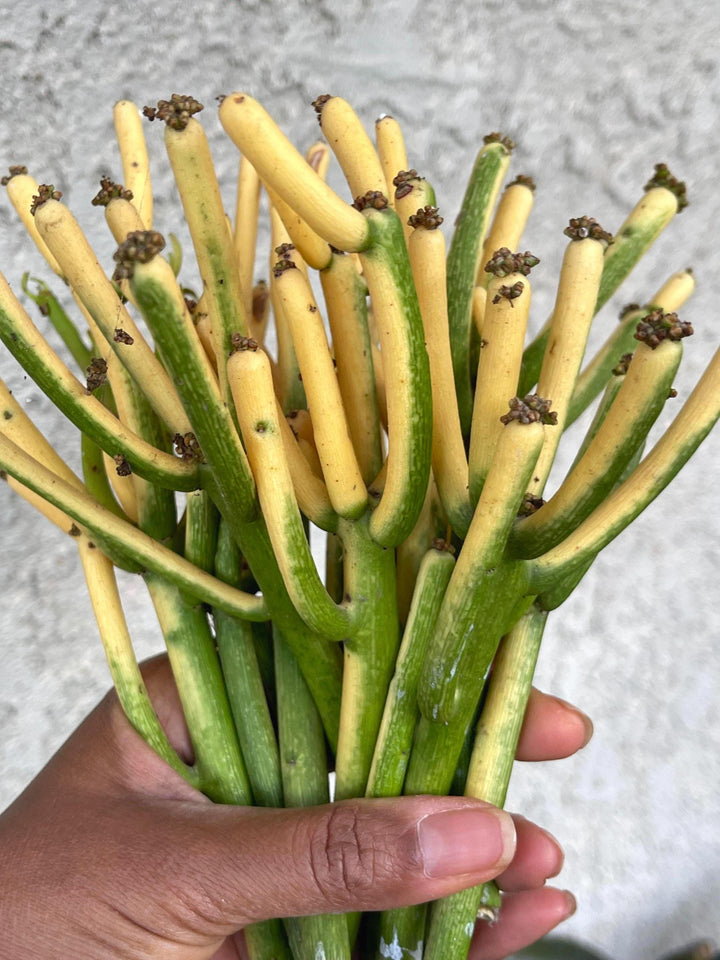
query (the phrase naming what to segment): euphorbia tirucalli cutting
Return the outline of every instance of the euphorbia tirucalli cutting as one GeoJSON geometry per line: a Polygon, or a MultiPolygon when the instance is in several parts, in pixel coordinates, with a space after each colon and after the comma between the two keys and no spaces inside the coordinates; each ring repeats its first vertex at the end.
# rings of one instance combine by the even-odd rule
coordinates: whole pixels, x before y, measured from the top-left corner
{"type": "MultiPolygon", "coordinates": [[[[114,116],[125,185],[104,179],[96,199],[118,244],[114,274],[108,277],[55,185],[39,185],[23,167],[12,167],[4,182],[24,225],[75,302],[73,319],[45,283],[24,278],[23,288],[58,330],[83,377],[77,378],[46,342],[5,280],[0,277],[0,338],[81,434],[83,480],[73,473],[0,384],[0,466],[10,485],[76,540],[114,683],[129,721],[168,763],[215,802],[296,806],[328,801],[328,745],[335,774],[335,798],[455,792],[503,804],[545,622],[578,584],[594,559],[665,487],[711,429],[720,412],[720,357],[716,355],[660,440],[646,451],[645,439],[669,396],[691,323],[676,315],[695,286],[691,270],[673,273],[645,305],[628,308],[594,357],[584,357],[592,319],[685,202],[685,188],[661,163],[615,238],[588,215],[571,218],[552,316],[533,340],[526,340],[535,254],[518,249],[533,200],[534,182],[521,174],[502,190],[514,144],[492,133],[479,151],[447,252],[435,190],[408,162],[400,126],[391,116],[378,119],[374,145],[345,99],[323,95],[314,102],[322,129],[348,181],[351,204],[325,185],[330,150],[320,141],[301,156],[254,98],[240,92],[220,99],[220,122],[241,153],[234,217],[227,217],[196,100],[178,95],[142,112],[165,123],[165,142],[203,286],[191,296],[179,279],[180,247],[153,229],[151,183],[140,113],[131,102],[117,103],[114,116]],[[172,749],[147,697],[120,602],[114,567],[142,574],[157,612],[194,747],[195,763],[188,767],[172,749]],[[596,400],[596,412],[569,473],[546,500],[544,491],[563,431],[596,400]],[[268,193],[272,252],[268,279],[254,284],[260,189],[268,193]],[[309,545],[310,525],[326,533],[326,576],[316,568],[309,545]]],[[[339,915],[266,922],[246,932],[252,959],[348,960],[358,937],[364,957],[463,960],[477,915],[492,919],[502,903],[491,883],[435,904],[396,910],[367,920],[339,915]]]]}

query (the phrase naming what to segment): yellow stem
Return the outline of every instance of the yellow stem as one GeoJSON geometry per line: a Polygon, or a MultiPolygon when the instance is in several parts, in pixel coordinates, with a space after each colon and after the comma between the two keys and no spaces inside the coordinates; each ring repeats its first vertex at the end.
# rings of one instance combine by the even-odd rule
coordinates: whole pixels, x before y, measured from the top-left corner
{"type": "Polygon", "coordinates": [[[603,270],[605,248],[602,241],[588,238],[570,241],[566,250],[560,275],[557,294],[548,341],[545,351],[537,388],[539,396],[552,401],[552,410],[557,413],[557,425],[546,432],[545,442],[534,472],[529,492],[540,497],[547,480],[565,424],[568,408],[583,358],[603,270]]]}
{"type": "Polygon", "coordinates": [[[343,201],[323,181],[284,135],[261,105],[247,94],[236,92],[224,98],[219,111],[221,123],[242,154],[248,156],[264,183],[279,193],[290,205],[320,236],[337,248],[354,251],[363,250],[370,241],[368,224],[362,214],[343,201]]]}
{"type": "Polygon", "coordinates": [[[123,306],[77,222],[67,207],[55,200],[48,200],[37,209],[35,219],[39,232],[60,264],[69,283],[102,331],[103,335],[137,383],[156,412],[173,433],[190,431],[190,425],[172,381],[128,312],[123,306]],[[132,345],[114,340],[115,332],[119,327],[133,338],[132,345]]]}
{"type": "Polygon", "coordinates": [[[115,131],[122,163],[124,186],[133,192],[133,206],[137,209],[140,219],[146,226],[142,229],[152,230],[153,202],[151,180],[148,155],[143,129],[143,120],[136,105],[132,101],[123,100],[116,103],[113,112],[115,131]]]}
{"type": "Polygon", "coordinates": [[[385,178],[386,188],[385,192],[393,209],[395,209],[395,188],[393,182],[396,175],[402,170],[408,169],[408,163],[402,130],[399,124],[393,117],[386,115],[378,118],[375,125],[377,148],[385,178]]]}

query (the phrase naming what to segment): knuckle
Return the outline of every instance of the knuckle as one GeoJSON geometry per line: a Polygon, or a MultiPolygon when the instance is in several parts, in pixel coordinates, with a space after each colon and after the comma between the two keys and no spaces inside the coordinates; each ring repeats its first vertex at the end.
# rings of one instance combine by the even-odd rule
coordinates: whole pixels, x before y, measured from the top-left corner
{"type": "Polygon", "coordinates": [[[343,907],[350,903],[361,905],[364,895],[382,885],[399,879],[411,860],[398,847],[397,837],[390,824],[379,824],[364,813],[360,804],[347,801],[329,806],[328,811],[312,830],[309,846],[309,868],[315,885],[324,901],[332,906],[343,907]]]}

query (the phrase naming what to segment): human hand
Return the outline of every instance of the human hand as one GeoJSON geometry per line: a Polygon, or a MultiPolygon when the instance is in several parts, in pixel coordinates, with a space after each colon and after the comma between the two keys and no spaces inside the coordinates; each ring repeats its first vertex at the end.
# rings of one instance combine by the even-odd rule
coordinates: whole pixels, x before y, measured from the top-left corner
{"type": "MultiPolygon", "coordinates": [[[[245,925],[271,917],[357,910],[377,910],[435,899],[496,877],[504,893],[502,916],[495,926],[477,925],[470,960],[498,959],[540,937],[575,910],[571,895],[542,885],[562,867],[562,852],[553,837],[527,821],[468,798],[410,797],[387,800],[354,800],[315,808],[280,810],[215,805],[194,790],[143,742],[126,721],[114,692],[109,694],[0,819],[1,874],[0,879],[0,960],[23,957],[146,960],[237,960],[246,956],[241,931],[245,925]]],[[[518,749],[518,759],[543,760],[568,756],[584,746],[592,733],[588,719],[561,701],[533,691],[518,749]]],[[[167,660],[159,657],[145,665],[143,672],[150,696],[176,750],[188,760],[192,752],[167,660]]]]}

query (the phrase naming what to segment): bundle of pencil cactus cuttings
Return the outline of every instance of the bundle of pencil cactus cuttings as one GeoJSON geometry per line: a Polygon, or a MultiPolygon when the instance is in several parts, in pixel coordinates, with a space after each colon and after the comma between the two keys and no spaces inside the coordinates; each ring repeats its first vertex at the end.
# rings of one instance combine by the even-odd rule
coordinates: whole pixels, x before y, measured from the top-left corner
{"type": "MultiPolygon", "coordinates": [[[[514,144],[500,133],[487,136],[476,158],[447,251],[435,190],[408,162],[400,125],[389,115],[377,120],[374,144],[345,99],[323,95],[314,102],[324,138],[302,156],[253,97],[239,92],[220,99],[219,121],[240,152],[235,216],[226,214],[197,100],[177,94],[149,109],[121,101],[113,109],[124,184],[104,179],[95,198],[118,245],[109,276],[55,186],[39,183],[21,166],[4,178],[9,198],[60,283],[23,279],[24,291],[63,339],[75,372],[53,351],[4,278],[0,278],[0,338],[26,371],[81,433],[83,478],[74,474],[0,383],[0,468],[10,485],[76,541],[118,697],[131,724],[175,770],[217,803],[295,806],[329,801],[329,765],[335,772],[334,798],[457,793],[503,805],[543,629],[604,548],[661,492],[708,434],[720,411],[720,352],[715,356],[661,438],[648,450],[645,439],[669,396],[691,323],[677,315],[695,285],[691,269],[676,272],[642,305],[628,306],[593,357],[584,358],[591,321],[686,201],[684,185],[659,163],[638,202],[613,237],[588,215],[573,217],[553,243],[566,244],[551,316],[533,339],[525,338],[537,257],[519,246],[534,197],[534,182],[521,174],[503,188],[514,144]],[[147,584],[169,655],[196,756],[191,766],[175,753],[149,702],[123,613],[114,568],[139,573],[147,584]],[[179,277],[182,253],[174,236],[153,230],[151,181],[144,133],[159,135],[163,123],[166,148],[194,249],[200,288],[191,292],[179,277]],[[594,402],[595,411],[570,470],[549,494],[545,487],[564,431],[594,402]],[[260,190],[267,192],[272,250],[267,280],[255,280],[260,190]],[[347,183],[349,201],[326,185],[330,144],[347,183]],[[310,532],[326,538],[324,576],[310,549],[310,532]]],[[[360,929],[364,956],[464,960],[477,915],[493,918],[503,906],[492,882],[433,904],[393,910],[363,925],[356,916],[335,915],[264,922],[246,932],[251,958],[349,960],[360,929]]]]}

